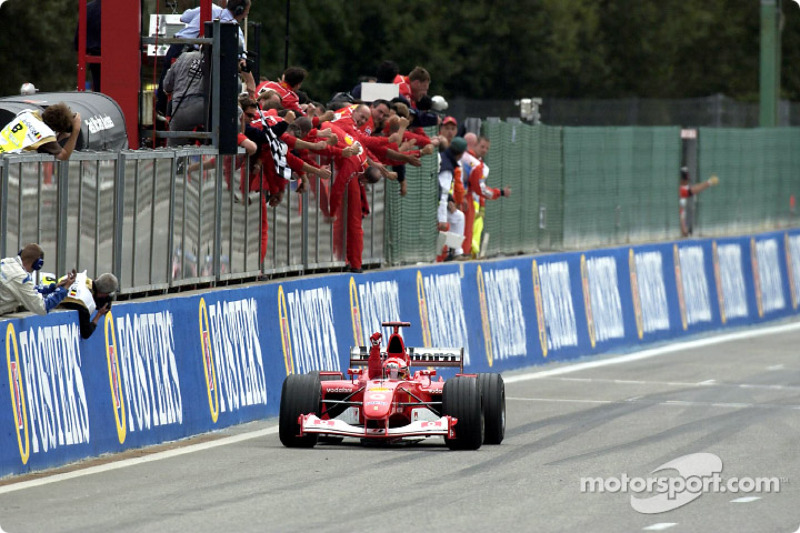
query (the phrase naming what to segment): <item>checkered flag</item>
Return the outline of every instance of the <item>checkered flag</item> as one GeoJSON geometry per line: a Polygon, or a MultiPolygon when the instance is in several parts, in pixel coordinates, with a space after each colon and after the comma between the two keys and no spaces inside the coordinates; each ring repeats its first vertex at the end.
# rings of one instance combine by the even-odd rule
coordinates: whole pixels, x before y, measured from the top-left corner
{"type": "Polygon", "coordinates": [[[268,125],[264,130],[269,143],[270,149],[277,174],[287,180],[292,181],[293,177],[292,170],[288,166],[286,156],[288,149],[288,145],[280,140],[268,125]]]}
{"type": "MultiPolygon", "coordinates": [[[[268,123],[264,114],[260,113],[261,117],[262,129],[268,142],[277,174],[287,180],[294,181],[294,177],[291,168],[288,167],[286,156],[288,149],[288,145],[280,140],[279,136],[285,132],[289,125],[284,122],[279,122],[273,126],[281,132],[277,135],[268,123]]],[[[259,105],[259,111],[262,111],[259,105]]]]}

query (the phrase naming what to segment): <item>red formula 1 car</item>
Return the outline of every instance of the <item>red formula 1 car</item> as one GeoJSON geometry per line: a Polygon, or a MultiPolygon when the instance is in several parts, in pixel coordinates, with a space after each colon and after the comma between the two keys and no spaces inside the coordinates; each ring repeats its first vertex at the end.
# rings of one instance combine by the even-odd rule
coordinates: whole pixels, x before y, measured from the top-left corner
{"type": "Polygon", "coordinates": [[[380,346],[381,333],[376,333],[371,337],[372,347],[352,347],[347,379],[341,372],[315,372],[288,376],[282,387],[279,424],[280,441],[287,447],[313,447],[320,436],[333,437],[331,441],[347,437],[388,442],[437,436],[442,436],[450,449],[477,449],[483,444],[501,444],[505,430],[505,392],[502,377],[495,373],[463,374],[463,348],[406,348],[398,332],[400,327],[410,326],[409,322],[384,322],[382,326],[394,328],[384,352],[380,346]],[[436,371],[430,367],[458,367],[461,373],[445,381],[441,377],[435,381],[436,371]],[[410,375],[409,367],[424,367],[410,375]]]}

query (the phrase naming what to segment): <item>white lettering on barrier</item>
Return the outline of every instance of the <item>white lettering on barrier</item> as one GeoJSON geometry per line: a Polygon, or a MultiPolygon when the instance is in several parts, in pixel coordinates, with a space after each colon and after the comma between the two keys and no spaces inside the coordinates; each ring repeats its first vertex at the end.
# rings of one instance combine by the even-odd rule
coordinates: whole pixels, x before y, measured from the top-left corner
{"type": "Polygon", "coordinates": [[[208,306],[209,327],[213,345],[220,393],[220,411],[235,410],[247,406],[267,403],[267,394],[263,360],[259,338],[257,302],[254,298],[229,302],[225,301],[208,306]]]}
{"type": "MultiPolygon", "coordinates": [[[[793,235],[788,237],[787,248],[787,252],[789,259],[789,267],[791,270],[790,280],[792,281],[793,287],[791,287],[792,293],[796,298],[800,298],[800,235],[793,235]]],[[[797,305],[796,299],[793,305],[797,305]]]]}
{"type": "Polygon", "coordinates": [[[33,453],[44,452],[60,447],[89,442],[90,434],[87,400],[81,372],[81,361],[79,329],[76,323],[19,331],[19,347],[25,370],[25,383],[33,453]]]}
{"type": "Polygon", "coordinates": [[[338,350],[338,343],[334,326],[334,321],[332,299],[332,292],[327,286],[315,289],[302,291],[296,290],[286,294],[291,327],[291,337],[293,353],[295,358],[295,372],[301,374],[316,370],[329,370],[336,371],[340,370],[338,350]]]}
{"type": "Polygon", "coordinates": [[[635,260],[642,311],[643,330],[649,333],[661,330],[668,330],[670,326],[669,315],[663,272],[663,262],[661,253],[656,251],[635,254],[635,260]]]}
{"type": "Polygon", "coordinates": [[[746,288],[744,277],[741,246],[736,244],[719,245],[717,249],[725,315],[727,318],[748,317],[748,308],[746,288]]]}
{"type": "Polygon", "coordinates": [[[704,265],[704,255],[703,248],[699,246],[688,246],[679,248],[679,252],[681,276],[685,297],[687,324],[694,324],[702,322],[710,322],[712,317],[709,290],[704,265]]]}
{"type": "Polygon", "coordinates": [[[778,244],[776,239],[767,239],[756,242],[756,247],[763,308],[764,312],[774,311],[784,309],[786,305],[783,292],[779,261],[778,244]]]}
{"type": "Polygon", "coordinates": [[[513,268],[508,269],[488,270],[484,271],[484,280],[495,361],[514,357],[527,355],[527,341],[525,319],[522,308],[519,270],[513,268]]]}
{"type": "Polygon", "coordinates": [[[592,311],[596,334],[596,341],[601,341],[616,338],[624,338],[625,334],[621,300],[619,292],[616,260],[612,257],[595,257],[587,260],[586,264],[590,291],[592,311]]]}
{"type": "Polygon", "coordinates": [[[431,337],[431,346],[436,347],[464,347],[463,365],[469,367],[470,361],[467,324],[464,309],[464,304],[461,289],[461,281],[458,273],[449,273],[451,274],[423,276],[423,280],[427,302],[427,308],[431,337]]]}
{"type": "MultiPolygon", "coordinates": [[[[358,290],[360,305],[362,331],[365,337],[358,340],[366,346],[368,336],[381,329],[381,323],[385,321],[400,321],[399,284],[395,281],[381,281],[358,284],[358,290]]],[[[392,328],[385,328],[383,332],[385,338],[392,332],[392,328]]],[[[402,337],[402,327],[400,333],[402,337]]]]}
{"type": "Polygon", "coordinates": [[[549,349],[556,349],[566,346],[577,346],[578,342],[575,314],[572,298],[570,281],[569,266],[567,262],[556,262],[552,263],[543,263],[538,266],[546,327],[548,331],[547,341],[549,349]]]}
{"type": "Polygon", "coordinates": [[[182,401],[179,377],[175,357],[175,345],[173,331],[173,316],[171,312],[165,311],[160,313],[124,315],[115,321],[117,328],[117,345],[121,368],[123,393],[126,399],[127,415],[130,431],[140,431],[169,424],[182,423],[182,401]]]}

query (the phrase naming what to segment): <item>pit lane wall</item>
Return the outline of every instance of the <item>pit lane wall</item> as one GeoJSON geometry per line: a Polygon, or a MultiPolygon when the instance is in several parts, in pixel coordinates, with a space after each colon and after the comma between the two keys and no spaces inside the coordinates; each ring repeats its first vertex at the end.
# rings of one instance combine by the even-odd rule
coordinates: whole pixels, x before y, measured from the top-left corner
{"type": "Polygon", "coordinates": [[[118,302],[89,340],[81,340],[75,311],[0,320],[4,343],[4,371],[0,371],[0,476],[42,469],[94,456],[177,439],[243,422],[277,415],[282,381],[287,374],[320,370],[346,370],[350,345],[364,342],[383,320],[404,320],[413,324],[402,332],[409,346],[464,346],[467,372],[498,372],[704,332],[763,322],[797,314],[800,285],[800,229],[727,239],[697,240],[478,262],[440,264],[355,275],[336,274],[138,302],[118,302]]]}

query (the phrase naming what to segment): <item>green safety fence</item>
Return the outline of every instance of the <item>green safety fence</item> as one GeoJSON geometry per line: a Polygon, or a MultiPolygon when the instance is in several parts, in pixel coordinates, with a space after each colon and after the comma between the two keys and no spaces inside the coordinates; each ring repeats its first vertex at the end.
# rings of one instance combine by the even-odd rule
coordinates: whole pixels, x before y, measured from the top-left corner
{"type": "Polygon", "coordinates": [[[561,128],[540,125],[532,127],[517,121],[506,122],[492,121],[484,124],[483,134],[491,140],[491,147],[485,161],[490,170],[486,185],[495,188],[511,187],[511,195],[492,201],[486,200],[484,226],[484,244],[480,250],[487,255],[495,255],[505,253],[533,253],[537,251],[557,248],[561,246],[563,227],[561,128]]]}
{"type": "MultiPolygon", "coordinates": [[[[436,156],[421,157],[422,167],[406,166],[407,193],[404,197],[400,195],[400,184],[395,181],[387,182],[385,203],[386,215],[384,252],[387,264],[430,262],[438,252],[435,250],[438,233],[437,224],[437,209],[439,202],[438,169],[438,161],[436,156]]],[[[435,128],[430,128],[425,132],[429,135],[435,135],[435,128]]]]}
{"type": "MultiPolygon", "coordinates": [[[[678,181],[680,167],[685,158],[679,127],[574,127],[532,126],[513,119],[506,122],[484,120],[481,131],[492,143],[485,161],[490,170],[486,183],[493,188],[511,187],[511,196],[486,202],[484,224],[485,244],[480,253],[490,256],[597,247],[675,239],[680,236],[678,181]]],[[[699,181],[718,174],[721,186],[694,196],[693,235],[704,236],[724,235],[798,225],[795,200],[800,193],[800,128],[752,129],[705,129],[699,130],[698,153],[699,181]]],[[[400,197],[397,183],[387,187],[386,261],[391,264],[431,261],[436,255],[436,209],[438,202],[437,157],[425,157],[421,168],[408,167],[408,196],[400,197]]]]}
{"type": "Polygon", "coordinates": [[[652,128],[632,127],[564,128],[564,248],[578,248],[660,240],[675,236],[678,225],[678,191],[677,180],[681,159],[680,129],[676,127],[652,128]]]}
{"type": "Polygon", "coordinates": [[[699,181],[706,180],[712,175],[717,175],[720,181],[717,187],[707,190],[696,196],[694,234],[706,236],[794,226],[798,224],[795,200],[800,194],[800,128],[730,129],[702,128],[699,132],[699,181]]]}

